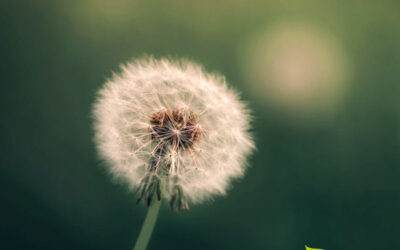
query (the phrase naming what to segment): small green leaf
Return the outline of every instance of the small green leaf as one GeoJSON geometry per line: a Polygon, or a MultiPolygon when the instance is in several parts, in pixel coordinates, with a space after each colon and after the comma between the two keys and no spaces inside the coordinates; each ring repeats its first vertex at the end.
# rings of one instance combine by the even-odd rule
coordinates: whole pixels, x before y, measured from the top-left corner
{"type": "Polygon", "coordinates": [[[305,249],[308,250],[322,250],[324,249],[311,248],[306,245],[305,244],[305,249]]]}

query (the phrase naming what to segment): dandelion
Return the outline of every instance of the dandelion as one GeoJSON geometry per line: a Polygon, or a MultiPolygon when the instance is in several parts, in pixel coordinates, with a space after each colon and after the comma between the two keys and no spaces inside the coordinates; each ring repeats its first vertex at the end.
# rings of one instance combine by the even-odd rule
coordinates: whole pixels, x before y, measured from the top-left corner
{"type": "Polygon", "coordinates": [[[95,126],[95,138],[99,152],[108,165],[113,176],[129,185],[137,194],[138,201],[144,201],[151,209],[153,203],[160,203],[154,200],[166,199],[173,211],[188,210],[190,203],[198,203],[215,195],[225,194],[231,180],[242,176],[246,166],[246,158],[254,147],[249,131],[249,113],[244,104],[240,101],[236,92],[228,88],[224,78],[218,75],[205,73],[199,65],[186,61],[173,61],[166,59],[156,60],[150,57],[136,60],[121,67],[121,73],[114,75],[99,92],[94,108],[95,126]]]}

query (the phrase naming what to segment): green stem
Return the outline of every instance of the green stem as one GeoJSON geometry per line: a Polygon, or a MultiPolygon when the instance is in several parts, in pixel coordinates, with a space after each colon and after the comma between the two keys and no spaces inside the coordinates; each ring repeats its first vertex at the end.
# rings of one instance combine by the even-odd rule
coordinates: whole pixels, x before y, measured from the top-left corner
{"type": "Polygon", "coordinates": [[[147,247],[149,241],[152,234],[153,229],[158,216],[159,209],[162,202],[155,199],[153,199],[148,210],[146,217],[139,235],[134,248],[133,250],[145,250],[147,247]]]}

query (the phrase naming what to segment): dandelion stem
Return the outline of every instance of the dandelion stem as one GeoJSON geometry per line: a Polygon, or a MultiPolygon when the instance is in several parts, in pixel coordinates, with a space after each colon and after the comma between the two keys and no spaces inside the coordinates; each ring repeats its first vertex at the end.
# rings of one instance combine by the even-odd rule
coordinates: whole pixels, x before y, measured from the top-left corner
{"type": "Polygon", "coordinates": [[[145,220],[143,224],[139,235],[134,248],[132,249],[135,250],[145,250],[151,237],[153,229],[157,219],[161,203],[162,202],[155,199],[153,199],[148,210],[145,220]]]}

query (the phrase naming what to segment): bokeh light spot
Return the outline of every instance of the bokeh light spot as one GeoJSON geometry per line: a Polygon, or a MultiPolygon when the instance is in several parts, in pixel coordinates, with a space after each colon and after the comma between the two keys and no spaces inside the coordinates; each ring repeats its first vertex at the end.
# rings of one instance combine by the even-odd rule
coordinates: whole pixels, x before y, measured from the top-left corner
{"type": "Polygon", "coordinates": [[[307,23],[280,23],[256,35],[249,40],[244,47],[241,54],[241,60],[244,76],[247,80],[253,96],[262,104],[277,108],[297,117],[301,116],[318,115],[335,111],[343,98],[346,91],[346,81],[348,74],[348,64],[343,51],[335,37],[321,29],[307,23]]]}

